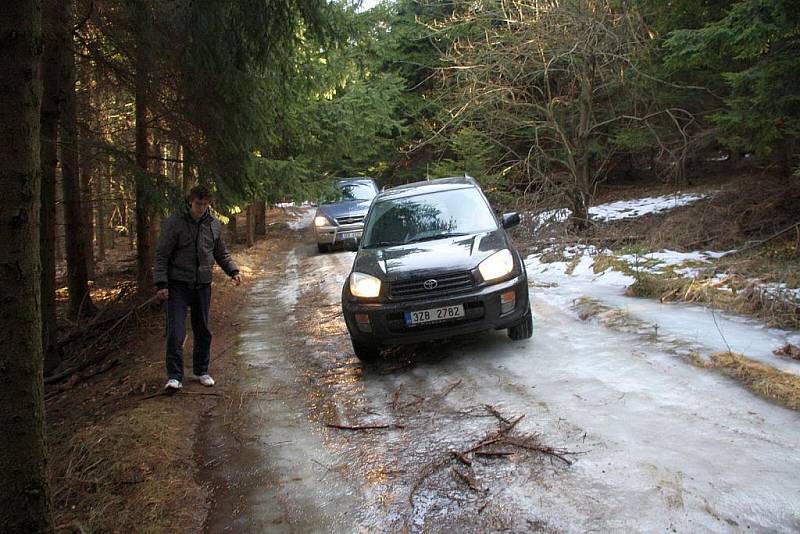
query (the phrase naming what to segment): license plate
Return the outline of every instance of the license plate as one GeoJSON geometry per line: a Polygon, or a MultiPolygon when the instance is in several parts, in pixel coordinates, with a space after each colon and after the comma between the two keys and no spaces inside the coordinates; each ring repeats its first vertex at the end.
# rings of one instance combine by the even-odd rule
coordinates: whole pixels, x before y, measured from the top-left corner
{"type": "Polygon", "coordinates": [[[357,239],[361,237],[362,231],[347,231],[345,232],[341,232],[337,235],[337,239],[341,241],[349,239],[357,239]]]}
{"type": "Polygon", "coordinates": [[[414,326],[422,324],[446,321],[458,319],[464,317],[464,306],[460,304],[448,306],[408,312],[404,313],[405,324],[408,326],[414,326]]]}

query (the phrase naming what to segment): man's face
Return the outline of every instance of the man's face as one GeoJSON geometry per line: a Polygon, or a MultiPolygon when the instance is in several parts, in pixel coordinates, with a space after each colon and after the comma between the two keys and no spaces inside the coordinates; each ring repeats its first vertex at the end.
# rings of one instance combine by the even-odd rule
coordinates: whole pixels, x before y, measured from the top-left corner
{"type": "Polygon", "coordinates": [[[199,220],[203,215],[209,207],[210,203],[210,199],[203,199],[193,198],[190,202],[190,212],[192,216],[195,220],[199,220]]]}

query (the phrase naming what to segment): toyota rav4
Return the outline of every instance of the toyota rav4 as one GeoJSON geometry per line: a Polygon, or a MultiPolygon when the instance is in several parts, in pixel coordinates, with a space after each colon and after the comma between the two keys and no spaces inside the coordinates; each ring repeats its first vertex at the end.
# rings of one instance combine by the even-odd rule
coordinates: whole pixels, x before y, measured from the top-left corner
{"type": "Polygon", "coordinates": [[[363,361],[374,361],[385,346],[422,342],[492,329],[508,329],[508,335],[515,340],[529,338],[532,334],[532,318],[525,267],[520,255],[504,231],[520,222],[517,213],[506,213],[498,220],[481,190],[472,178],[466,176],[415,183],[389,189],[376,196],[366,217],[364,231],[351,271],[344,284],[342,295],[343,313],[356,355],[363,361]]]}

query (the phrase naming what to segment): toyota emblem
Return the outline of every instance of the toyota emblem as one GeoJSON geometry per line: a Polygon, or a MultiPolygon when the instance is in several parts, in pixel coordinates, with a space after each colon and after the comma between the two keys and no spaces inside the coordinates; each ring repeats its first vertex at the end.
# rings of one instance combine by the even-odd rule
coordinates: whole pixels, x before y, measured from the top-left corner
{"type": "Polygon", "coordinates": [[[425,281],[423,285],[426,290],[431,290],[435,289],[438,285],[438,281],[434,279],[430,279],[425,281]]]}

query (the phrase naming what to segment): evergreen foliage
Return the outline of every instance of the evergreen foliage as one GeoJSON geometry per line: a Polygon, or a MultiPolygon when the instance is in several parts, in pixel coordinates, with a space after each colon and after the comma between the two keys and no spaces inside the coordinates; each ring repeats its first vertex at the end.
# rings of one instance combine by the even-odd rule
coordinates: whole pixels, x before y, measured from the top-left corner
{"type": "Polygon", "coordinates": [[[732,4],[721,19],[709,21],[700,28],[677,29],[672,32],[665,44],[669,53],[665,65],[674,69],[692,68],[717,74],[728,88],[724,99],[725,108],[712,114],[711,118],[720,128],[720,141],[732,147],[765,155],[776,153],[782,158],[788,174],[792,160],[797,154],[797,141],[800,134],[800,23],[800,4],[792,1],[772,0],[741,0],[732,4]]]}

